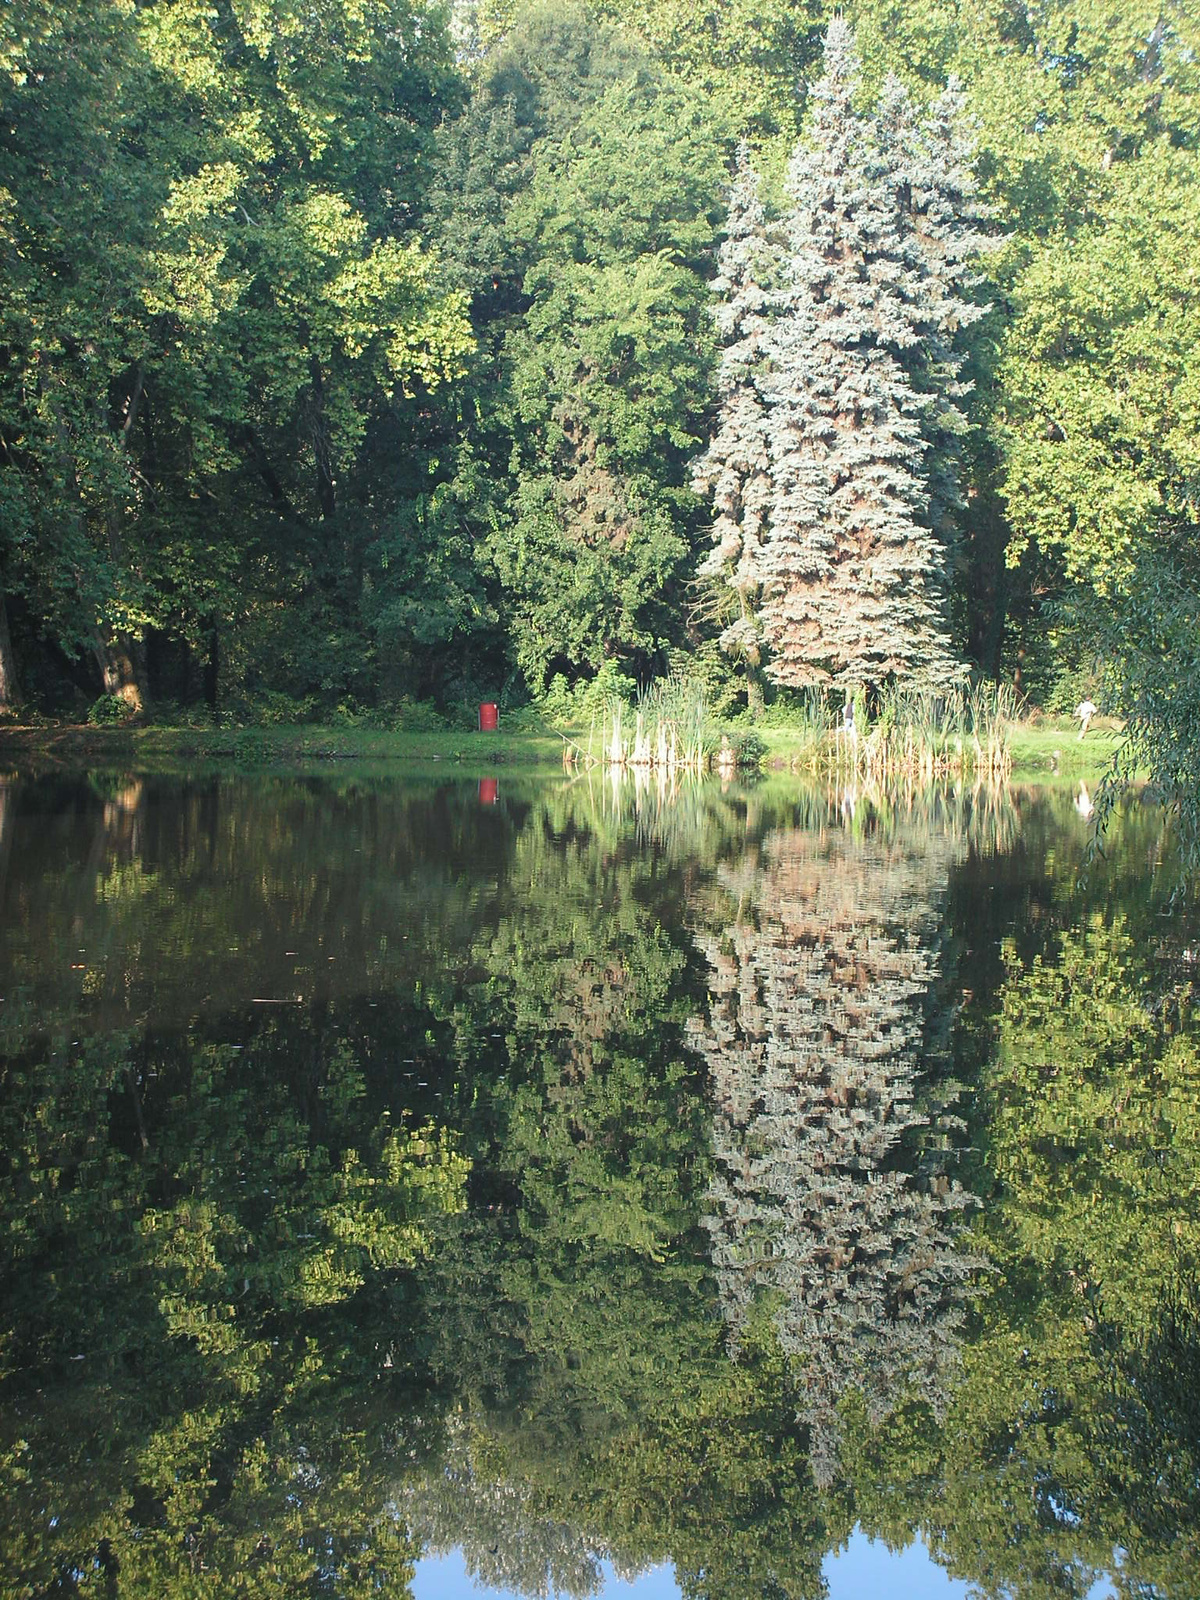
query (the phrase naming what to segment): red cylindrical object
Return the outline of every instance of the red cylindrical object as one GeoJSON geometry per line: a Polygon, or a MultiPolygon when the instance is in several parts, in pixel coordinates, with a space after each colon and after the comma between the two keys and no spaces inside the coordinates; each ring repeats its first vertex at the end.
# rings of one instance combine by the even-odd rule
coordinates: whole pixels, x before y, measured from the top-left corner
{"type": "Polygon", "coordinates": [[[485,702],[479,704],[479,731],[498,731],[498,705],[494,702],[485,702]]]}
{"type": "Polygon", "coordinates": [[[498,801],[498,779],[494,778],[479,779],[479,790],[478,797],[480,805],[491,806],[496,805],[498,801]]]}

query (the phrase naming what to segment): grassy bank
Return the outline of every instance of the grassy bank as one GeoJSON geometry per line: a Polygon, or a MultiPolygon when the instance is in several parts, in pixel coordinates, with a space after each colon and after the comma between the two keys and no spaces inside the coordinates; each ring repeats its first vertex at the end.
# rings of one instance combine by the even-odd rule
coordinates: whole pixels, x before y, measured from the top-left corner
{"type": "Polygon", "coordinates": [[[1121,724],[1114,719],[1104,719],[1094,724],[1081,742],[1078,738],[1078,726],[1066,718],[1020,723],[1013,726],[1011,738],[1014,776],[1033,777],[1065,776],[1083,778],[1098,778],[1109,765],[1122,740],[1121,724]]]}
{"type": "Polygon", "coordinates": [[[115,728],[62,725],[0,727],[0,763],[31,770],[98,765],[169,773],[214,768],[241,770],[317,770],[348,763],[422,770],[448,768],[469,775],[489,775],[502,766],[552,770],[561,768],[562,739],[554,731],[481,733],[455,730],[402,731],[313,725],[201,729],[127,725],[115,728]]]}
{"type": "MultiPolygon", "coordinates": [[[[1012,763],[1011,778],[1050,780],[1055,777],[1098,779],[1110,762],[1121,741],[1120,725],[1108,718],[1100,726],[1094,725],[1084,740],[1078,740],[1078,725],[1067,718],[1051,719],[1039,718],[1009,724],[1008,745],[1012,763]]],[[[762,762],[767,771],[802,770],[811,766],[812,734],[808,729],[768,728],[761,734],[767,749],[762,762]]]]}
{"type": "MultiPolygon", "coordinates": [[[[32,771],[83,766],[124,767],[150,771],[177,772],[206,769],[314,771],[349,762],[399,770],[454,770],[465,776],[487,776],[501,766],[548,772],[562,769],[563,735],[550,726],[482,733],[471,730],[398,731],[359,727],[311,725],[204,729],[147,725],[110,728],[50,723],[39,725],[0,725],[0,765],[32,771]]],[[[1095,725],[1083,742],[1069,719],[1036,719],[1010,725],[1013,776],[1029,779],[1060,777],[1097,778],[1108,764],[1121,738],[1116,724],[1095,725]]],[[[764,770],[777,773],[805,768],[812,744],[811,730],[769,726],[761,731],[764,770]]]]}

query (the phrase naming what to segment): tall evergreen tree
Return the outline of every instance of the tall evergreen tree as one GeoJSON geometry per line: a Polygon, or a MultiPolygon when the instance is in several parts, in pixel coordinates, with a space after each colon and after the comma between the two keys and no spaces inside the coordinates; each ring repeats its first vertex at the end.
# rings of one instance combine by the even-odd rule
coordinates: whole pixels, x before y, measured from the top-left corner
{"type": "Polygon", "coordinates": [[[718,254],[719,272],[711,287],[722,297],[715,318],[724,347],[718,374],[720,406],[715,436],[692,470],[695,490],[711,495],[715,518],[712,529],[713,546],[699,567],[699,577],[709,583],[717,614],[724,625],[719,641],[722,649],[745,664],[748,697],[752,707],[761,704],[761,631],[757,613],[762,581],[761,559],[772,490],[767,415],[760,388],[761,368],[768,348],[770,283],[777,247],[767,237],[758,177],[751,164],[747,144],[739,146],[737,175],[731,193],[725,239],[718,254]]]}
{"type": "Polygon", "coordinates": [[[893,676],[939,683],[955,673],[945,612],[946,551],[930,526],[924,422],[934,401],[912,383],[903,359],[917,340],[920,320],[937,322],[920,273],[902,258],[894,192],[882,178],[869,122],[853,111],[859,68],[849,27],[838,18],[828,28],[824,76],[814,88],[811,143],[798,145],[788,172],[789,211],[784,227],[788,277],[778,296],[764,387],[769,406],[774,502],[763,562],[762,630],[773,655],[768,671],[779,684],[852,686],[893,676]]]}
{"type": "Polygon", "coordinates": [[[928,448],[924,463],[929,495],[928,523],[951,554],[959,538],[964,501],[959,478],[963,444],[970,425],[961,405],[974,386],[962,376],[965,358],[962,335],[991,309],[971,297],[983,280],[976,264],[997,242],[986,230],[991,210],[983,202],[974,170],[974,148],[962,85],[953,76],[922,119],[905,85],[892,73],[884,82],[873,126],[877,178],[891,194],[893,235],[888,246],[912,336],[898,357],[915,389],[930,398],[922,425],[928,448]]]}

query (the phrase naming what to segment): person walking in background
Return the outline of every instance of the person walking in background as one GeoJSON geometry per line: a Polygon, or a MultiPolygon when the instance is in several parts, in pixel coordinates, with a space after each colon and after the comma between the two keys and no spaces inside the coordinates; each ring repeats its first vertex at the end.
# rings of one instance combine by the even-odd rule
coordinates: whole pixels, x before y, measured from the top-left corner
{"type": "Polygon", "coordinates": [[[1088,698],[1084,698],[1076,708],[1074,715],[1080,722],[1080,729],[1077,739],[1082,740],[1088,730],[1090,721],[1097,711],[1097,706],[1088,698]]]}

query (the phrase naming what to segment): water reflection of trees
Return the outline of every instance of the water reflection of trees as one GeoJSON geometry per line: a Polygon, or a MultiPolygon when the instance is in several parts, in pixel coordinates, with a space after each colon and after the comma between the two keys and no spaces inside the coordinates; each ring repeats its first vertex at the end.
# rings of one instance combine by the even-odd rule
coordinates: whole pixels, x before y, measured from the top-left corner
{"type": "Polygon", "coordinates": [[[41,839],[18,785],[0,791],[10,854],[5,915],[18,921],[0,1014],[0,1093],[8,1253],[0,1335],[1,1546],[26,1588],[100,1589],[119,1560],[121,1595],[402,1592],[415,1545],[464,1543],[479,1572],[534,1592],[551,1581],[585,1593],[605,1556],[631,1571],[670,1559],[689,1597],[819,1597],[822,1559],[857,1523],[900,1544],[922,1531],[945,1565],[991,1594],[1079,1595],[1122,1547],[1125,1591],[1191,1600],[1197,1563],[1197,1055],[1190,942],[1151,910],[1143,885],[1154,838],[1140,813],[1116,839],[1098,923],[1080,926],[1073,796],[811,793],[788,786],[697,790],[678,824],[597,810],[580,784],[479,809],[470,793],[232,784],[186,791],[177,813],[154,784],[59,796],[41,839]],[[987,1202],[965,1247],[951,1161],[945,1037],[961,990],[974,994],[950,1041],[970,1084],[972,1186],[987,1202]],[[305,997],[283,1008],[248,1005],[281,972],[305,997]],[[961,1275],[972,1254],[988,1259],[961,1327],[961,1275]]]}
{"type": "Polygon", "coordinates": [[[1157,960],[1128,916],[1099,916],[1055,936],[1045,954],[1023,964],[1010,941],[995,1047],[982,1076],[981,1128],[992,1191],[977,1228],[993,1267],[981,1303],[980,1331],[967,1350],[963,1383],[946,1427],[941,1507],[929,1525],[946,1565],[974,1578],[985,1595],[1085,1596],[1119,1551],[1118,1594],[1190,1597],[1200,1578],[1200,1048],[1185,916],[1173,923],[1174,956],[1157,960]]]}
{"type": "Polygon", "coordinates": [[[243,1051],[190,1035],[139,1036],[114,1030],[87,1037],[4,1030],[0,1101],[6,1250],[0,1269],[0,1540],[9,1595],[111,1593],[132,1597],[323,1592],[354,1596],[411,1574],[411,1545],[381,1509],[412,1429],[410,1395],[394,1421],[396,1314],[403,1306],[402,1280],[429,1249],[431,1221],[462,1204],[465,1166],[444,1133],[369,1113],[361,1066],[341,1039],[325,1037],[297,1064],[294,1038],[272,1023],[243,1051]],[[130,1100],[150,1081],[156,1093],[134,1113],[130,1100]]]}
{"type": "MultiPolygon", "coordinates": [[[[612,1545],[589,1537],[551,1512],[529,1479],[489,1475],[475,1458],[477,1453],[487,1456],[487,1447],[473,1452],[471,1435],[461,1414],[448,1417],[444,1445],[434,1469],[423,1477],[406,1479],[398,1487],[393,1505],[394,1514],[425,1552],[440,1555],[461,1550],[468,1573],[479,1583],[541,1600],[551,1593],[583,1598],[598,1593],[603,1583],[602,1563],[613,1559],[612,1545]]],[[[636,1570],[622,1565],[622,1575],[633,1576],[636,1570]]]]}
{"type": "Polygon", "coordinates": [[[956,846],[944,833],[878,829],[863,840],[838,828],[771,834],[753,863],[725,874],[732,916],[722,931],[699,936],[709,969],[709,1002],[694,1034],[709,1069],[714,1103],[713,1139],[717,1165],[708,1196],[706,1223],[733,1351],[758,1299],[772,1298],[781,1347],[801,1369],[801,1415],[810,1428],[814,1475],[828,1485],[837,1469],[838,1401],[848,1389],[862,1392],[870,1418],[880,1421],[911,1391],[943,1412],[971,1261],[958,1242],[965,1194],[934,1150],[946,1141],[913,1138],[931,1119],[915,1102],[919,1077],[936,1078],[923,1054],[944,1017],[936,1017],[941,900],[956,846]]]}
{"type": "Polygon", "coordinates": [[[467,946],[478,923],[480,886],[504,870],[513,831],[525,817],[524,803],[484,814],[461,787],[428,785],[400,795],[394,786],[216,779],[187,784],[117,777],[83,787],[62,781],[15,787],[7,806],[11,859],[6,891],[5,992],[25,991],[44,1014],[69,1010],[97,1027],[186,1022],[200,1004],[208,1017],[224,1015],[254,1000],[312,1005],[405,985],[416,971],[439,971],[449,952],[467,946]]]}
{"type": "MultiPolygon", "coordinates": [[[[666,848],[641,850],[593,816],[578,788],[557,797],[514,844],[512,870],[472,948],[473,983],[455,1005],[458,1055],[477,1062],[495,1034],[503,1041],[502,1070],[476,1078],[467,1146],[475,1157],[476,1210],[445,1228],[424,1287],[434,1339],[430,1369],[454,1389],[462,1419],[420,1478],[399,1487],[397,1505],[438,1543],[462,1543],[472,1566],[536,1595],[552,1570],[586,1593],[601,1555],[630,1571],[671,1559],[689,1594],[740,1597],[819,1595],[823,1536],[811,1537],[812,1493],[793,1407],[774,1407],[763,1395],[787,1381],[772,1341],[740,1368],[726,1360],[699,1217],[709,1170],[708,1108],[702,1066],[685,1039],[697,976],[681,910],[704,858],[666,848]]],[[[707,814],[710,853],[726,834],[724,803],[707,814]]]]}
{"type": "MultiPolygon", "coordinates": [[[[774,826],[823,828],[845,805],[845,794],[770,784],[756,790],[689,784],[636,814],[631,781],[614,801],[606,779],[529,790],[506,780],[500,806],[479,808],[473,790],[444,783],[398,792],[393,784],[209,778],[186,784],[98,775],[86,790],[62,780],[0,786],[0,858],[9,857],[5,896],[4,992],[25,995],[43,1013],[68,1010],[100,1027],[186,1020],[200,1002],[208,1016],[226,1014],[252,1001],[307,1005],[402,988],[418,970],[439,979],[471,941],[514,867],[514,842],[529,833],[564,851],[575,838],[600,855],[648,850],[677,870],[676,893],[689,899],[700,890],[714,860],[737,855],[774,826]]],[[[851,831],[863,834],[901,818],[994,848],[1013,821],[1002,800],[986,792],[929,791],[884,797],[861,791],[851,831]]],[[[579,872],[567,891],[586,910],[587,873],[579,872]]]]}
{"type": "Polygon", "coordinates": [[[1012,849],[1020,830],[1020,810],[1014,793],[1007,784],[899,784],[885,787],[856,778],[846,783],[799,783],[793,778],[752,783],[699,781],[688,775],[669,775],[663,770],[613,768],[602,775],[587,772],[570,782],[551,803],[608,841],[620,839],[692,856],[710,851],[716,841],[740,844],[764,829],[782,825],[820,831],[831,825],[845,827],[853,837],[901,826],[930,832],[987,855],[1012,849]]]}

